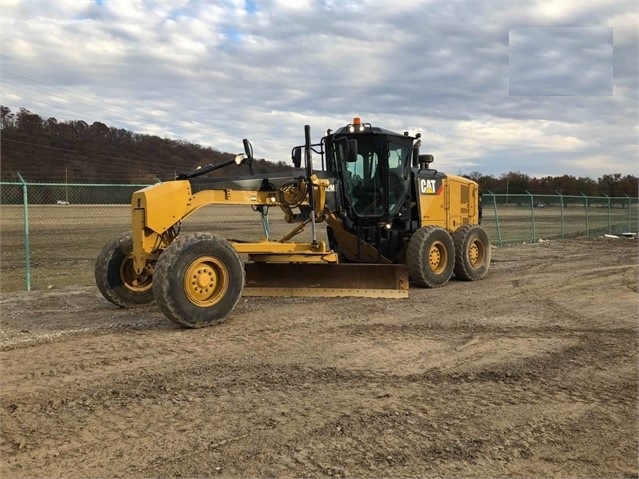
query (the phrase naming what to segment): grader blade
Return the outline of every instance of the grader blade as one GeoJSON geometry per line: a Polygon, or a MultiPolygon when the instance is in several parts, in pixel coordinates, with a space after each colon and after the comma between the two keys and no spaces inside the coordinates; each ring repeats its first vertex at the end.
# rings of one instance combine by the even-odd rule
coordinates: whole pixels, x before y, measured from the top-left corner
{"type": "Polygon", "coordinates": [[[243,296],[283,296],[342,297],[407,298],[409,287],[408,272],[405,265],[393,264],[338,264],[296,263],[276,263],[245,263],[246,278],[243,296]]]}

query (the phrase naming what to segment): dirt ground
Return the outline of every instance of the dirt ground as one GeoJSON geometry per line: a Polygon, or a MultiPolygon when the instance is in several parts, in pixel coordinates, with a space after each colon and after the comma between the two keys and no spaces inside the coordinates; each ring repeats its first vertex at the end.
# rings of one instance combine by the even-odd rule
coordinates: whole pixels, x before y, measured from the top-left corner
{"type": "Polygon", "coordinates": [[[638,477],[638,253],[636,240],[598,238],[555,241],[495,248],[489,277],[472,284],[455,280],[435,290],[411,288],[410,299],[276,298],[243,298],[224,324],[197,330],[178,329],[153,308],[141,311],[119,310],[101,297],[95,287],[62,288],[2,295],[0,340],[1,394],[0,477],[128,478],[157,477],[550,477],[638,477]]]}

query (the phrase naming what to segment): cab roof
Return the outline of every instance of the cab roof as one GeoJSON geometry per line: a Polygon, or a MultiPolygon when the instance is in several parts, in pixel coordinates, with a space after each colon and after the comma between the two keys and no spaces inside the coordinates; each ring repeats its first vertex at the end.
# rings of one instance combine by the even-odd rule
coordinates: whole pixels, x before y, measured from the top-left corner
{"type": "Polygon", "coordinates": [[[351,124],[341,127],[330,133],[331,135],[340,134],[340,135],[345,134],[355,135],[360,134],[378,134],[395,136],[399,137],[414,138],[413,136],[396,132],[378,127],[373,126],[369,123],[362,123],[359,118],[356,117],[351,124]],[[364,126],[364,131],[359,129],[364,126]],[[355,131],[352,131],[351,128],[355,128],[355,131]]]}

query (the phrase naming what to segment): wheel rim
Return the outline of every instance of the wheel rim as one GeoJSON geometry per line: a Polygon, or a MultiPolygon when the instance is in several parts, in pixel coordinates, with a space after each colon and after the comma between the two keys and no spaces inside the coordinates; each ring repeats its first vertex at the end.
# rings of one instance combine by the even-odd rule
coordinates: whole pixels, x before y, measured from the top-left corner
{"type": "Polygon", "coordinates": [[[430,247],[428,255],[428,264],[431,271],[436,274],[441,274],[446,268],[448,257],[446,246],[440,241],[435,241],[430,247]]]}
{"type": "Polygon", "coordinates": [[[125,287],[134,292],[142,292],[150,290],[152,286],[152,275],[140,275],[136,274],[133,261],[133,254],[129,254],[122,263],[120,267],[120,276],[125,287]]]}
{"type": "Polygon", "coordinates": [[[470,243],[469,248],[468,255],[469,261],[472,267],[478,267],[482,265],[484,261],[484,257],[485,253],[483,244],[480,240],[476,239],[470,243]]]}
{"type": "Polygon", "coordinates": [[[203,307],[209,307],[217,303],[224,297],[229,285],[229,275],[228,270],[224,264],[218,259],[213,257],[201,257],[194,261],[188,268],[184,277],[184,290],[189,300],[194,304],[203,307]]]}

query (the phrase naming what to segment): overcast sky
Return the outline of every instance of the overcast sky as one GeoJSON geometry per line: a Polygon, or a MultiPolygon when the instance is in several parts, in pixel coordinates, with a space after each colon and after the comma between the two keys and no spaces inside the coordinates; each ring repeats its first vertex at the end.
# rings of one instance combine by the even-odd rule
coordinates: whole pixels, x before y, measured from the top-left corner
{"type": "Polygon", "coordinates": [[[553,1],[277,0],[189,0],[137,1],[93,0],[25,1],[0,0],[2,28],[1,60],[2,104],[16,112],[22,106],[47,119],[100,121],[110,126],[196,143],[230,153],[242,152],[242,138],[251,140],[256,158],[290,162],[290,148],[303,143],[305,124],[310,124],[313,140],[318,141],[328,128],[336,129],[359,115],[365,122],[400,132],[422,132],[422,153],[433,153],[436,168],[453,174],[479,172],[496,176],[515,170],[536,177],[566,175],[598,177],[608,173],[639,175],[637,63],[639,8],[636,1],[553,1]]]}

